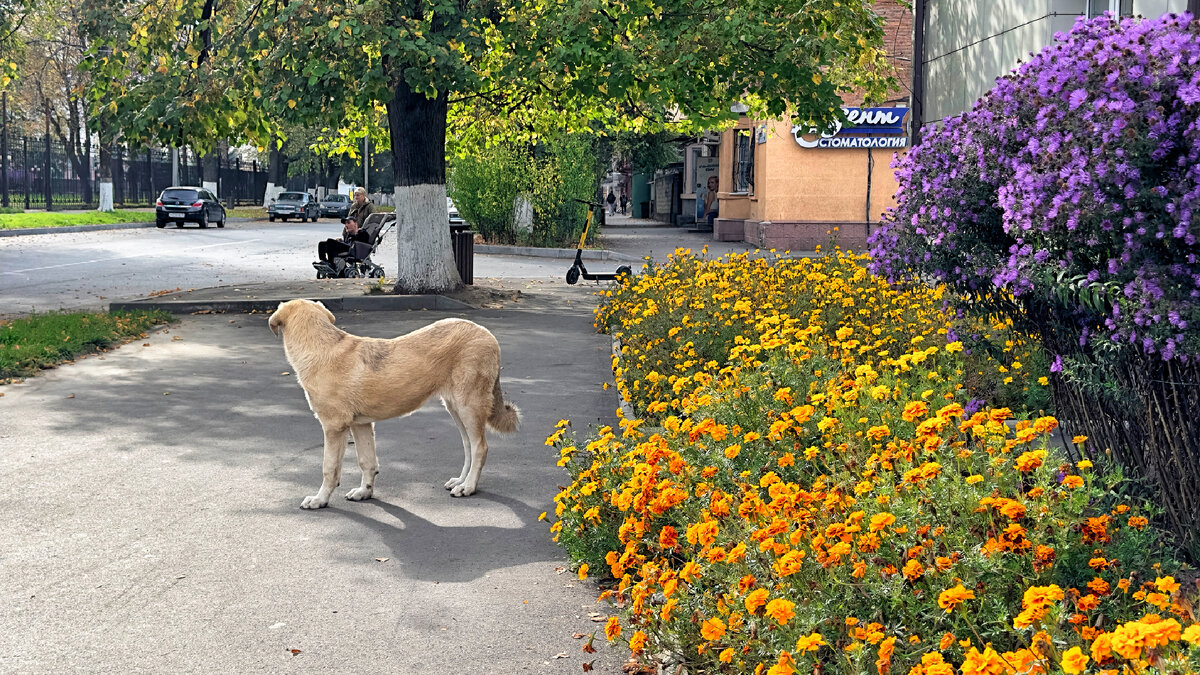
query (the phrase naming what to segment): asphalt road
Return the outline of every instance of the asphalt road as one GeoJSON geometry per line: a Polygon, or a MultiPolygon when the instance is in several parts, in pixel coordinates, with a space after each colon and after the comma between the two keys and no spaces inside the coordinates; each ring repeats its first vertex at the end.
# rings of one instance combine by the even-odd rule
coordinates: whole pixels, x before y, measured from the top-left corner
{"type": "MultiPolygon", "coordinates": [[[[594,661],[595,673],[618,673],[628,649],[606,647],[595,588],[574,578],[538,515],[553,510],[552,498],[565,476],[542,441],[560,417],[571,417],[579,428],[612,418],[617,398],[598,384],[609,376],[610,339],[594,332],[588,312],[554,313],[480,310],[466,315],[492,329],[502,343],[503,388],[526,414],[522,430],[512,435],[489,434],[491,447],[478,494],[452,499],[441,484],[461,467],[460,437],[445,411],[435,404],[377,427],[381,471],[373,500],[347,503],[340,495],[359,481],[352,447],[347,453],[342,485],[327,510],[301,511],[299,504],[320,482],[321,432],[263,315],[190,316],[164,333],[0,389],[0,571],[0,673],[308,673],[359,672],[432,675],[582,672],[582,663],[594,661]],[[598,632],[597,654],[584,654],[576,634],[598,632]]],[[[338,325],[359,334],[388,338],[449,314],[432,312],[370,312],[338,316],[338,325]]],[[[202,246],[216,236],[255,239],[259,232],[149,233],[202,246]]]]}
{"type": "MultiPolygon", "coordinates": [[[[59,309],[103,310],[111,300],[141,298],[159,291],[267,282],[285,282],[314,277],[313,263],[317,241],[340,235],[341,224],[327,218],[316,223],[270,223],[262,221],[231,222],[226,228],[150,228],[36,235],[0,238],[0,316],[59,309]]],[[[475,278],[561,279],[571,261],[510,256],[476,255],[475,278]]],[[[374,258],[390,271],[395,271],[397,254],[395,236],[388,236],[374,258]]]]}

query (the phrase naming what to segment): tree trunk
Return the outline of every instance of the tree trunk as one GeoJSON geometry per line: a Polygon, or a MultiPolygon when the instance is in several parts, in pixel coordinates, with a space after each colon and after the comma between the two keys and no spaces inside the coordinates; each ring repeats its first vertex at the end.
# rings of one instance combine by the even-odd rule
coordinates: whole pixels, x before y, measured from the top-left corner
{"type": "Polygon", "coordinates": [[[286,175],[285,168],[285,157],[281,148],[277,147],[276,139],[272,138],[267,180],[263,203],[263,207],[267,207],[284,189],[283,183],[286,175]]]}
{"type": "Polygon", "coordinates": [[[219,142],[216,147],[208,151],[201,159],[201,187],[217,197],[219,162],[219,142]]]}
{"type": "Polygon", "coordinates": [[[398,256],[395,293],[438,293],[456,289],[462,285],[453,260],[446,202],[445,167],[445,141],[448,103],[445,91],[431,99],[413,90],[402,80],[396,84],[392,100],[387,105],[393,160],[398,256]]]}
{"type": "Polygon", "coordinates": [[[104,141],[102,133],[99,145],[99,165],[97,169],[97,181],[99,189],[99,198],[98,211],[114,211],[113,196],[113,181],[112,168],[113,150],[112,143],[104,141]]]}

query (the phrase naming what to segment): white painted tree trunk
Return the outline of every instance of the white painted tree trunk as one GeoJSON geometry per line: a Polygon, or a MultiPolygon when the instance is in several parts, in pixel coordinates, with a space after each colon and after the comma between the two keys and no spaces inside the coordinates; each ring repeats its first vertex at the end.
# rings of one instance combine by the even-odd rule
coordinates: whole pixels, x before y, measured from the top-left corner
{"type": "Polygon", "coordinates": [[[217,182],[213,181],[204,181],[202,184],[202,188],[208,191],[215,197],[220,197],[217,193],[217,182]]]}
{"type": "Polygon", "coordinates": [[[456,289],[463,284],[454,265],[449,232],[445,184],[425,184],[414,186],[397,186],[393,189],[396,208],[396,237],[398,253],[396,284],[396,293],[437,293],[456,289]]]}
{"type": "Polygon", "coordinates": [[[279,194],[283,192],[284,190],[283,186],[277,186],[273,183],[267,181],[264,195],[263,206],[264,208],[270,205],[271,201],[277,198],[279,194]]]}
{"type": "Polygon", "coordinates": [[[114,210],[113,195],[113,182],[102,182],[98,184],[99,186],[99,202],[98,211],[112,212],[114,210]]]}

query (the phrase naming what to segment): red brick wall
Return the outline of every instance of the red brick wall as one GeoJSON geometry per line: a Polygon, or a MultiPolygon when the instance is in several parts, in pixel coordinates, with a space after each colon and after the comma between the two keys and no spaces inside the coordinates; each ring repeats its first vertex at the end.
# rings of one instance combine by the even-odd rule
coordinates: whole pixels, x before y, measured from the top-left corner
{"type": "MultiPolygon", "coordinates": [[[[874,7],[875,11],[884,21],[884,32],[883,47],[892,75],[897,79],[897,86],[886,97],[886,102],[909,104],[911,89],[912,66],[913,12],[896,0],[876,0],[874,7]]],[[[846,105],[857,106],[862,103],[862,94],[857,93],[844,97],[846,105]]]]}

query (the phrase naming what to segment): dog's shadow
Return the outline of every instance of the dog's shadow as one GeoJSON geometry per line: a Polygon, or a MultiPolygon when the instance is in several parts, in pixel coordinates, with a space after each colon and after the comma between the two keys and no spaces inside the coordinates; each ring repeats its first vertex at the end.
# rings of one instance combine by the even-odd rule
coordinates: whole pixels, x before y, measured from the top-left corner
{"type": "MultiPolygon", "coordinates": [[[[562,559],[562,552],[553,542],[546,523],[538,521],[539,510],[516,499],[481,491],[468,498],[472,500],[486,501],[505,507],[520,520],[520,528],[484,524],[467,526],[439,525],[417,515],[401,506],[375,498],[336,512],[376,533],[389,550],[391,558],[401,565],[400,574],[415,580],[442,582],[465,582],[477,579],[491,571],[530,563],[562,559]],[[383,512],[387,518],[371,512],[376,509],[383,512]]],[[[486,520],[490,514],[480,514],[479,520],[486,520]]]]}

